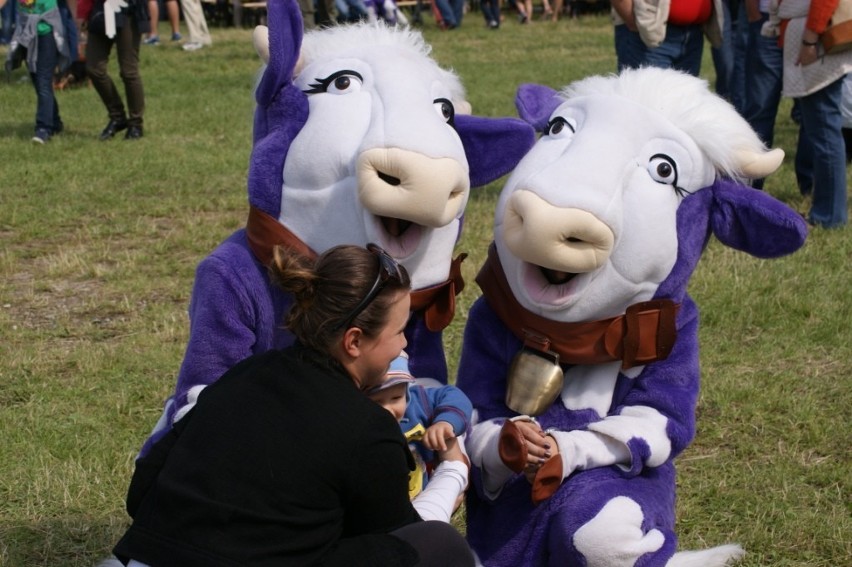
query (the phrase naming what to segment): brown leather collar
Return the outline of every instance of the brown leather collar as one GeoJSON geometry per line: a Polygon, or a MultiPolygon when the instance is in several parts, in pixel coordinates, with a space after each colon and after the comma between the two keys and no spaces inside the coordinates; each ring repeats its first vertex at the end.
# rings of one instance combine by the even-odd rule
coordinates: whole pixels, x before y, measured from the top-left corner
{"type": "Polygon", "coordinates": [[[605,320],[571,323],[553,321],[532,313],[521,306],[512,293],[498,257],[494,243],[489,247],[488,258],[476,278],[486,300],[501,320],[526,346],[542,351],[553,351],[559,355],[561,364],[596,364],[621,360],[623,369],[665,359],[670,353],[677,335],[675,318],[680,305],[671,300],[666,299],[641,302],[628,307],[625,314],[605,320]]]}
{"type": "Polygon", "coordinates": [[[455,307],[455,298],[464,288],[465,284],[461,271],[461,264],[468,255],[462,252],[452,262],[448,279],[438,284],[411,292],[411,309],[418,313],[422,313],[426,327],[433,332],[441,331],[448,326],[454,317],[455,307]]]}
{"type": "MultiPolygon", "coordinates": [[[[462,253],[452,262],[448,279],[438,284],[411,292],[411,310],[423,316],[427,329],[433,332],[441,331],[453,320],[455,308],[455,297],[464,289],[464,282],[461,272],[461,264],[467,255],[462,253]]],[[[295,249],[304,256],[314,259],[318,256],[315,252],[275,218],[261,210],[252,206],[249,211],[246,227],[246,232],[249,246],[255,256],[263,265],[268,266],[272,260],[274,245],[280,245],[295,249]]]]}

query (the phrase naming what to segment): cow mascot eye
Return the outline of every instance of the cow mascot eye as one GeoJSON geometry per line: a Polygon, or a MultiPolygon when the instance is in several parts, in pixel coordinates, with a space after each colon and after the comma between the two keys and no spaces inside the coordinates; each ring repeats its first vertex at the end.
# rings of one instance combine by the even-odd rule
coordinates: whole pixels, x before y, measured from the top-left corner
{"type": "Polygon", "coordinates": [[[448,124],[452,126],[454,123],[454,115],[455,111],[452,103],[450,100],[443,98],[438,98],[433,101],[434,106],[439,116],[448,124]]]}
{"type": "Polygon", "coordinates": [[[563,117],[557,116],[551,119],[544,131],[544,135],[547,136],[557,138],[569,138],[577,131],[574,125],[563,117]]]}
{"type": "Polygon", "coordinates": [[[336,94],[352,94],[360,91],[363,82],[363,78],[358,72],[350,70],[342,70],[332,74],[325,78],[315,80],[316,82],[310,85],[311,89],[304,91],[307,94],[329,93],[336,94]]]}
{"type": "Polygon", "coordinates": [[[676,193],[681,197],[692,193],[678,186],[678,172],[677,165],[673,159],[667,155],[663,154],[655,154],[650,159],[647,166],[647,170],[652,179],[658,183],[670,185],[674,188],[676,193]]]}

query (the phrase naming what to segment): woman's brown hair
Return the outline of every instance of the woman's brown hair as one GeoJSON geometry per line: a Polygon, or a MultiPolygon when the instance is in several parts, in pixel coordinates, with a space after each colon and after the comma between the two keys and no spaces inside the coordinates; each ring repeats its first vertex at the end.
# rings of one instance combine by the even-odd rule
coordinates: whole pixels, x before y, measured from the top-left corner
{"type": "Polygon", "coordinates": [[[399,278],[389,278],[380,293],[344,327],[340,327],[368,294],[380,276],[381,262],[377,254],[365,248],[352,245],[341,245],[330,249],[313,261],[291,249],[278,246],[274,247],[273,260],[270,266],[270,276],[273,283],[294,295],[294,302],[285,319],[285,325],[302,343],[324,352],[328,351],[334,340],[349,327],[358,327],[368,336],[378,336],[387,321],[388,313],[397,292],[410,290],[410,279],[404,267],[399,265],[399,278]]]}

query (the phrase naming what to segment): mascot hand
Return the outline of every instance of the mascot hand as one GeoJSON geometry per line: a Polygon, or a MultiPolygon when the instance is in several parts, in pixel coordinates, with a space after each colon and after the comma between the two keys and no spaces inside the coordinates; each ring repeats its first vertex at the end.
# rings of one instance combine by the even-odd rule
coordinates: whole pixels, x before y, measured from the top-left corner
{"type": "Polygon", "coordinates": [[[549,458],[537,471],[533,479],[531,496],[533,503],[537,505],[551,497],[558,489],[566,475],[563,474],[563,460],[561,456],[557,454],[549,458]]]}
{"type": "Polygon", "coordinates": [[[505,422],[501,428],[498,448],[500,457],[504,464],[514,472],[519,473],[529,469],[534,470],[541,466],[551,455],[551,441],[547,439],[544,432],[536,422],[527,416],[522,416],[505,422]]]}

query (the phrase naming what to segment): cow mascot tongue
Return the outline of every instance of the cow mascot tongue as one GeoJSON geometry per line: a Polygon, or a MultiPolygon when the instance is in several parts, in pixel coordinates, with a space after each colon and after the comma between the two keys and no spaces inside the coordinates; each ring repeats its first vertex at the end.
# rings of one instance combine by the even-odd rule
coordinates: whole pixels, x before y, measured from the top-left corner
{"type": "Polygon", "coordinates": [[[687,294],[687,283],[709,238],[764,259],[791,253],[803,244],[808,228],[796,211],[741,182],[766,176],[780,165],[784,152],[766,149],[733,107],[709,91],[704,81],[676,71],[648,68],[623,72],[620,76],[587,78],[558,93],[543,86],[522,85],[515,100],[521,115],[543,135],[510,176],[499,198],[489,256],[476,279],[484,294],[472,307],[466,327],[457,384],[472,399],[477,417],[467,445],[474,468],[467,503],[467,536],[485,566],[606,566],[723,565],[743,552],[737,545],[676,554],[674,458],[693,440],[699,383],[698,309],[687,294]]]}
{"type": "Polygon", "coordinates": [[[456,295],[462,288],[459,259],[452,258],[470,188],[484,185],[509,172],[534,142],[534,130],[524,121],[512,118],[495,119],[471,116],[458,76],[438,66],[419,33],[378,23],[338,27],[304,33],[296,0],[269,0],[268,26],[255,29],[255,47],[266,65],[258,85],[248,189],[250,210],[246,227],[235,232],[198,265],[190,306],[190,337],[175,392],[144,451],[173,423],[191,408],[200,391],[236,363],[253,354],[290,345],[293,336],[281,327],[293,297],[271,286],[266,269],[275,245],[294,247],[310,258],[336,245],[377,243],[405,266],[412,278],[412,317],[406,330],[412,373],[446,382],[447,372],[441,333],[453,316],[456,295]]]}

